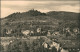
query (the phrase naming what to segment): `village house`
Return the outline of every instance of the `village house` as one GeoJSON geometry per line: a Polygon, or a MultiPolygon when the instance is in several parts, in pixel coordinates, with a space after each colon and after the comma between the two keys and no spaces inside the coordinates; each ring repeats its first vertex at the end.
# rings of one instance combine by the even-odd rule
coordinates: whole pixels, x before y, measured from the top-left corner
{"type": "Polygon", "coordinates": [[[61,47],[60,48],[60,44],[55,41],[47,41],[49,42],[45,42],[42,44],[44,47],[45,48],[52,49],[54,46],[57,50],[58,51],[59,51],[61,47]]]}
{"type": "Polygon", "coordinates": [[[55,33],[54,31],[52,35],[56,36],[61,34],[57,31],[55,33]]]}
{"type": "Polygon", "coordinates": [[[42,31],[41,34],[42,32],[42,36],[46,35],[45,36],[47,35],[47,31],[42,31]]]}
{"type": "Polygon", "coordinates": [[[68,27],[64,29],[67,31],[65,32],[70,32],[70,28],[68,27]]]}
{"type": "Polygon", "coordinates": [[[61,51],[62,52],[69,52],[69,51],[62,48],[61,51]]]}
{"type": "Polygon", "coordinates": [[[34,33],[34,31],[30,31],[30,33],[34,33]]]}
{"type": "Polygon", "coordinates": [[[33,36],[34,35],[34,31],[32,29],[29,34],[31,35],[29,36],[33,36]]]}
{"type": "Polygon", "coordinates": [[[42,44],[44,48],[48,48],[48,44],[45,42],[42,44]]]}
{"type": "Polygon", "coordinates": [[[52,46],[53,47],[54,46],[57,50],[58,52],[60,48],[60,44],[56,42],[52,41],[51,47],[52,46]]]}
{"type": "Polygon", "coordinates": [[[6,34],[11,34],[12,30],[13,29],[7,29],[6,34]]]}
{"type": "Polygon", "coordinates": [[[23,30],[21,31],[24,36],[26,36],[30,34],[30,30],[23,30]]]}
{"type": "Polygon", "coordinates": [[[48,30],[47,35],[47,36],[51,36],[53,34],[54,30],[48,30]]]}
{"type": "Polygon", "coordinates": [[[79,33],[79,28],[74,28],[73,31],[75,33],[79,33]]]}
{"type": "Polygon", "coordinates": [[[37,32],[40,33],[41,32],[41,28],[37,28],[37,32]]]}
{"type": "Polygon", "coordinates": [[[51,36],[51,34],[48,30],[47,35],[47,36],[51,36]]]}

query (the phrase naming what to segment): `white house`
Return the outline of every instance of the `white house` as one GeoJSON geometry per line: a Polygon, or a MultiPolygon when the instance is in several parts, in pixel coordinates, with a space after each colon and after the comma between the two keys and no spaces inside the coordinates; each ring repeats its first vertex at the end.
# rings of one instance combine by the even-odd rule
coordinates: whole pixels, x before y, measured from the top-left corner
{"type": "Polygon", "coordinates": [[[30,33],[30,30],[22,30],[22,32],[21,30],[22,34],[27,35],[30,33]]]}
{"type": "Polygon", "coordinates": [[[42,44],[44,48],[48,48],[48,44],[45,42],[42,44]]]}
{"type": "Polygon", "coordinates": [[[41,32],[41,28],[37,28],[37,31],[38,33],[41,32]]]}
{"type": "Polygon", "coordinates": [[[79,28],[74,28],[73,31],[74,33],[78,33],[79,32],[79,28]]]}

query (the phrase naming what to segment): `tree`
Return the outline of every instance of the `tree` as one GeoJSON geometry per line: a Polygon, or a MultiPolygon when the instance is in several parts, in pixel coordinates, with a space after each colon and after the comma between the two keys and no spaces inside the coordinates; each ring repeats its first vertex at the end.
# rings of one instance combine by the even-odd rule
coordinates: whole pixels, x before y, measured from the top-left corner
{"type": "Polygon", "coordinates": [[[29,52],[29,48],[26,42],[27,41],[23,41],[19,40],[20,41],[16,40],[15,41],[9,44],[7,50],[7,52],[29,52]]]}
{"type": "Polygon", "coordinates": [[[4,50],[4,49],[3,45],[0,45],[0,52],[3,52],[4,50]]]}
{"type": "Polygon", "coordinates": [[[1,36],[6,36],[7,29],[3,29],[3,35],[1,36]]]}

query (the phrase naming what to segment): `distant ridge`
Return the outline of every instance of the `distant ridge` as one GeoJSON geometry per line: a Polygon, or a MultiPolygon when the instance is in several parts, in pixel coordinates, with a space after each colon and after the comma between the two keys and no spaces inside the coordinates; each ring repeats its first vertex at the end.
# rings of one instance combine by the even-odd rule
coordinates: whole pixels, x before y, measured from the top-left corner
{"type": "Polygon", "coordinates": [[[5,17],[6,18],[13,18],[11,19],[16,18],[14,19],[18,18],[22,18],[23,16],[23,18],[29,16],[33,16],[31,17],[36,16],[49,16],[56,19],[61,19],[72,20],[76,20],[80,17],[79,16],[80,13],[69,12],[63,11],[52,11],[45,13],[43,13],[37,10],[31,9],[33,10],[30,10],[27,12],[20,13],[20,12],[13,13],[5,17]]]}

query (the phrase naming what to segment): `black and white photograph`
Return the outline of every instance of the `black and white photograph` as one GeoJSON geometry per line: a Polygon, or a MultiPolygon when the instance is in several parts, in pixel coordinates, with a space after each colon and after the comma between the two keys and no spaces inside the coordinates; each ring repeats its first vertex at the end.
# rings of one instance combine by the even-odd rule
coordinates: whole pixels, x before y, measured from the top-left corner
{"type": "Polygon", "coordinates": [[[80,52],[80,1],[78,0],[1,0],[0,3],[0,11],[1,9],[0,14],[0,52],[80,52]]]}

